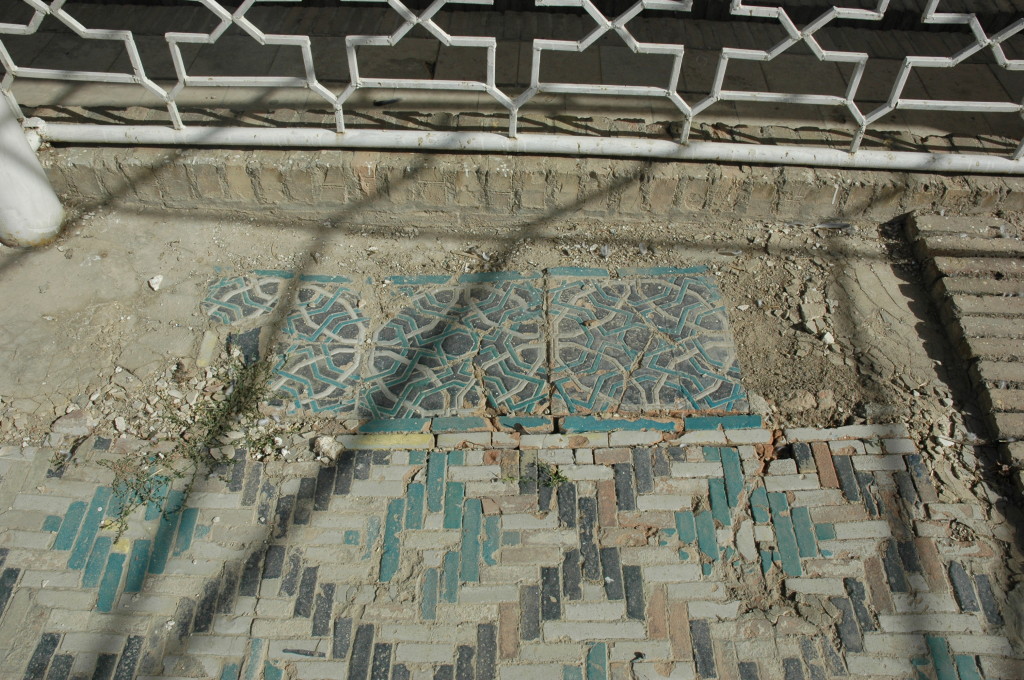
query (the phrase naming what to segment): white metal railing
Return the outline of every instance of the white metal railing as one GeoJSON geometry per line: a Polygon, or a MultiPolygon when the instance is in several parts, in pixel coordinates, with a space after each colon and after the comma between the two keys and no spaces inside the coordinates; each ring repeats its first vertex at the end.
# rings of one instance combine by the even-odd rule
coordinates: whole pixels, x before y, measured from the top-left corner
{"type": "Polygon", "coordinates": [[[410,9],[400,0],[362,0],[387,6],[399,19],[396,29],[381,35],[344,35],[349,83],[332,87],[318,76],[313,42],[308,35],[267,33],[246,16],[259,0],[245,0],[233,12],[215,0],[195,0],[217,23],[210,32],[163,32],[177,81],[162,83],[149,76],[132,31],[89,28],[75,18],[62,0],[19,0],[32,10],[26,23],[16,23],[0,8],[0,62],[5,72],[0,89],[18,112],[14,85],[23,79],[134,85],[163,102],[167,112],[167,125],[103,125],[76,123],[37,123],[40,134],[51,141],[72,142],[412,148],[511,152],[593,154],[862,167],[893,167],[905,169],[1023,173],[1024,140],[1009,154],[892,152],[860,148],[868,131],[895,111],[964,112],[985,115],[1024,113],[1020,92],[985,102],[906,97],[904,93],[911,74],[924,69],[951,69],[987,53],[992,68],[1011,72],[1024,70],[1024,59],[1010,58],[1004,46],[1024,29],[1024,17],[989,36],[975,13],[942,11],[939,0],[928,0],[921,17],[921,27],[959,28],[968,41],[950,56],[903,55],[886,100],[866,106],[858,95],[870,57],[867,52],[825,48],[820,36],[841,22],[868,27],[884,18],[893,0],[878,0],[872,9],[830,6],[808,25],[796,26],[781,1],[757,5],[731,0],[728,13],[732,21],[752,20],[779,28],[783,37],[765,49],[722,47],[717,54],[709,91],[688,100],[680,88],[681,68],[688,56],[686,44],[638,41],[628,24],[645,11],[671,12],[685,18],[692,0],[641,0],[616,18],[605,17],[592,0],[537,0],[532,11],[543,12],[551,8],[574,8],[585,13],[593,27],[579,40],[533,38],[528,81],[522,89],[504,88],[496,82],[498,41],[496,37],[451,35],[437,20],[440,12],[464,5],[489,5],[491,0],[436,0],[420,13],[410,9]],[[693,121],[719,102],[751,102],[840,109],[853,120],[847,150],[690,140],[693,121]],[[482,93],[508,114],[507,132],[448,132],[353,128],[345,125],[353,95],[369,89],[414,90],[455,93],[482,93]],[[519,117],[540,94],[569,96],[614,96],[641,109],[654,99],[669,103],[676,118],[672,140],[523,132],[519,117]],[[305,88],[333,111],[333,129],[280,126],[264,129],[186,124],[179,106],[182,92],[190,88],[305,88]],[[484,79],[383,78],[362,76],[361,48],[387,46],[401,50],[403,39],[417,26],[443,46],[483,49],[486,61],[484,79]],[[667,56],[672,65],[662,86],[552,82],[542,79],[542,65],[557,52],[582,53],[608,37],[617,37],[633,54],[667,56]],[[5,36],[34,36],[48,15],[84,40],[121,42],[131,70],[123,72],[45,68],[16,63],[4,43],[5,36]],[[245,77],[191,73],[181,48],[188,45],[213,45],[234,25],[258,44],[300,49],[304,75],[245,77]],[[727,87],[728,75],[738,62],[768,63],[798,47],[822,63],[836,63],[851,69],[843,94],[812,94],[727,87]]]}

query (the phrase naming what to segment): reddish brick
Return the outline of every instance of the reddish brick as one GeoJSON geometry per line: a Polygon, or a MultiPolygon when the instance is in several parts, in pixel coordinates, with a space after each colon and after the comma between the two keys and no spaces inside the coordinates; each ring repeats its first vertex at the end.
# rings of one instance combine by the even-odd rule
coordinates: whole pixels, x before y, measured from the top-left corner
{"type": "Polygon", "coordinates": [[[617,526],[617,505],[614,480],[605,480],[597,482],[597,493],[599,524],[604,527],[612,527],[617,526]]]}
{"type": "Polygon", "coordinates": [[[941,559],[933,539],[917,536],[915,543],[926,581],[933,592],[948,592],[941,559]]]}
{"type": "Polygon", "coordinates": [[[498,634],[499,656],[504,659],[513,659],[518,656],[519,648],[519,608],[517,603],[511,602],[499,603],[498,634]]]}
{"type": "Polygon", "coordinates": [[[890,614],[894,612],[894,605],[888,589],[888,583],[880,560],[876,555],[866,559],[864,563],[865,575],[875,609],[881,614],[890,614]]]}
{"type": "Polygon", "coordinates": [[[812,452],[814,456],[820,482],[822,487],[827,488],[840,488],[837,475],[832,460],[830,450],[827,444],[822,442],[811,443],[812,452]]]}
{"type": "Polygon", "coordinates": [[[500,464],[502,456],[502,451],[498,450],[489,450],[484,452],[483,461],[484,465],[491,465],[500,464]]]}
{"type": "Polygon", "coordinates": [[[670,602],[668,609],[668,629],[670,642],[674,659],[681,660],[693,660],[692,644],[689,631],[689,625],[688,608],[686,602],[670,602]]]}
{"type": "Polygon", "coordinates": [[[594,459],[596,464],[608,465],[622,463],[630,463],[632,459],[631,451],[627,448],[611,448],[607,449],[594,449],[594,459]]]}
{"type": "Polygon", "coordinates": [[[647,610],[648,624],[648,631],[650,639],[666,639],[668,633],[667,624],[667,611],[666,588],[664,584],[657,584],[652,589],[650,599],[647,610]]]}

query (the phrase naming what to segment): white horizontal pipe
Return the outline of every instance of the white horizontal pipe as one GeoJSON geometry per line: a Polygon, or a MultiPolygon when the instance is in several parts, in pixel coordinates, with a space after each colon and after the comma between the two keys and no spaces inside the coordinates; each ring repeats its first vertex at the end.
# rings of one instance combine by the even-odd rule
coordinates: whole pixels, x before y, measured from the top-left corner
{"type": "Polygon", "coordinates": [[[350,130],[340,134],[327,129],[295,128],[189,127],[179,130],[160,126],[51,123],[33,120],[42,138],[52,143],[117,145],[245,147],[276,148],[366,148],[414,151],[616,157],[768,165],[781,165],[944,173],[968,173],[1018,175],[1024,174],[1024,161],[989,155],[954,153],[943,154],[866,150],[851,153],[834,149],[714,142],[692,142],[684,146],[672,141],[622,137],[608,138],[553,134],[522,134],[515,138],[487,132],[458,132],[350,130]]]}

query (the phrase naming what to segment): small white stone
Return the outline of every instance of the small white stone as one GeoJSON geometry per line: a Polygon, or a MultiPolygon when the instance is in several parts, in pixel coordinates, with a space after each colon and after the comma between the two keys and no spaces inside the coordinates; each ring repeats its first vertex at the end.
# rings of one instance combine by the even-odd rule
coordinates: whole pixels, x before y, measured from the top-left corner
{"type": "Polygon", "coordinates": [[[163,279],[163,275],[156,275],[148,280],[147,282],[150,288],[154,291],[158,291],[162,283],[163,279]]]}

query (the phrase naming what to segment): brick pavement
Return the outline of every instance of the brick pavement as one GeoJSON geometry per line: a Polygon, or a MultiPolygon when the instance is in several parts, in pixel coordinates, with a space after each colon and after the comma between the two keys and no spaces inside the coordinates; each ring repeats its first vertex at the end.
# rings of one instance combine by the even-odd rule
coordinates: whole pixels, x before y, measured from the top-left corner
{"type": "Polygon", "coordinates": [[[161,504],[138,508],[120,541],[104,522],[117,498],[101,461],[150,446],[127,438],[86,440],[62,474],[49,469],[51,448],[0,448],[0,507],[6,508],[0,542],[0,643],[6,678],[68,678],[375,678],[725,678],[734,679],[907,678],[937,680],[1020,679],[1024,666],[1013,632],[1021,625],[1002,567],[1012,532],[993,509],[938,498],[906,428],[897,424],[783,432],[778,440],[750,417],[671,420],[529,419],[529,435],[515,430],[516,418],[492,422],[490,431],[444,417],[428,431],[341,435],[349,450],[330,468],[313,463],[256,463],[238,452],[235,463],[196,487],[182,505],[182,489],[170,484],[161,504]]]}
{"type": "Polygon", "coordinates": [[[1024,331],[1019,322],[1024,313],[1024,263],[1024,247],[1019,230],[1003,219],[979,216],[955,217],[917,214],[907,221],[908,235],[926,272],[926,279],[947,331],[968,363],[975,393],[986,412],[993,433],[1007,450],[1008,460],[1019,468],[1024,462],[1024,385],[1024,331]]]}

